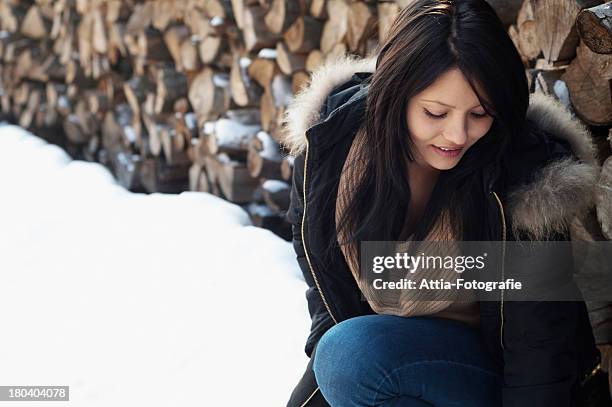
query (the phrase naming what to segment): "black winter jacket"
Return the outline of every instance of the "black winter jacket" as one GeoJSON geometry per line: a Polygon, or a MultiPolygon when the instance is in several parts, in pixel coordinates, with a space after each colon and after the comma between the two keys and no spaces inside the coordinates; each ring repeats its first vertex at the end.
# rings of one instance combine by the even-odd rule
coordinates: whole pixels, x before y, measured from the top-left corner
{"type": "MultiPolygon", "coordinates": [[[[314,377],[312,363],[318,340],[333,325],[351,317],[375,313],[364,300],[338,246],[331,254],[323,248],[335,231],[335,202],[340,174],[356,131],[364,117],[368,82],[375,65],[375,57],[355,60],[343,58],[325,65],[313,72],[310,84],[296,95],[286,112],[282,143],[295,158],[290,206],[286,217],[293,226],[293,245],[308,288],[306,294],[312,326],[304,351],[311,359],[287,406],[327,406],[314,377]]],[[[532,93],[527,116],[530,130],[528,136],[516,140],[509,148],[504,160],[485,171],[483,185],[489,198],[486,212],[491,240],[514,240],[515,233],[527,231],[539,241],[545,232],[557,239],[569,240],[569,223],[577,216],[584,215],[592,205],[590,192],[595,184],[599,170],[595,151],[589,132],[551,97],[532,93]]],[[[584,302],[505,302],[500,298],[499,302],[480,301],[480,326],[488,351],[504,372],[503,407],[559,407],[576,405],[579,394],[579,381],[593,371],[600,358],[584,302]]],[[[598,337],[598,342],[609,342],[612,335],[609,328],[598,337]]],[[[572,273],[572,259],[568,259],[566,273],[572,273]]]]}

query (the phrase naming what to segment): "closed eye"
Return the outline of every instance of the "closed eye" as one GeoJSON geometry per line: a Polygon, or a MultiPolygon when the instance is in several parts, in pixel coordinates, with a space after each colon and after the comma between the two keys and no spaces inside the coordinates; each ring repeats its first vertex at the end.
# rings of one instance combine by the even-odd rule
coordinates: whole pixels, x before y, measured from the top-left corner
{"type": "Polygon", "coordinates": [[[424,109],[425,114],[430,117],[437,119],[441,119],[445,117],[446,115],[447,114],[439,115],[435,115],[427,110],[428,109],[424,109]]]}
{"type": "MultiPolygon", "coordinates": [[[[446,113],[441,115],[436,115],[430,112],[426,109],[424,109],[425,114],[435,119],[441,119],[445,117],[446,117],[446,113]]],[[[482,114],[471,113],[472,116],[476,118],[483,118],[488,115],[486,113],[482,114]]]]}

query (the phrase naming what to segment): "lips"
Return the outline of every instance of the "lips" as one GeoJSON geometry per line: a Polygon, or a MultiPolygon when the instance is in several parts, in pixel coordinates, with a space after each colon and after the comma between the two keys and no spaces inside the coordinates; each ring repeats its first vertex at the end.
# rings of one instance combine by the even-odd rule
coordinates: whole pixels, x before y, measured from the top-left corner
{"type": "Polygon", "coordinates": [[[464,147],[456,148],[451,148],[439,146],[431,145],[431,146],[436,153],[444,157],[454,157],[458,156],[461,152],[463,148],[464,147]]]}
{"type": "Polygon", "coordinates": [[[439,146],[435,146],[434,144],[434,146],[447,151],[459,150],[463,148],[461,147],[453,147],[439,146]]]}

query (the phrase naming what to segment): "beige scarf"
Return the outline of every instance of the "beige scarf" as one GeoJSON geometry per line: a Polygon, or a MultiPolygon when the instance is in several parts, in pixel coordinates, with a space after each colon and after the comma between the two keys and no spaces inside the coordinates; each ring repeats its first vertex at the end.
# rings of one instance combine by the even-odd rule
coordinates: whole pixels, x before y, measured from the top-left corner
{"type": "MultiPolygon", "coordinates": [[[[347,238],[344,233],[338,232],[338,239],[342,253],[361,291],[373,310],[379,314],[387,314],[403,316],[412,316],[425,315],[458,320],[473,326],[479,324],[479,312],[475,294],[471,292],[452,290],[425,291],[421,290],[397,289],[376,290],[364,273],[360,279],[359,264],[357,258],[356,244],[343,244],[347,238]]],[[[358,130],[343,167],[342,174],[340,179],[336,204],[335,222],[337,227],[342,213],[354,192],[355,185],[349,182],[348,171],[355,171],[356,178],[360,177],[365,166],[363,161],[359,161],[357,154],[364,142],[364,131],[363,127],[358,130]]],[[[448,244],[445,244],[445,253],[436,253],[440,245],[427,245],[425,241],[434,241],[453,242],[452,233],[445,216],[440,216],[438,223],[427,236],[422,245],[418,247],[418,254],[423,252],[427,255],[459,255],[458,251],[454,253],[448,253],[448,244]]],[[[433,269],[417,270],[413,273],[407,272],[403,275],[397,275],[398,279],[403,278],[414,280],[418,288],[421,279],[434,280],[443,279],[451,282],[455,281],[460,275],[451,269],[433,269]]],[[[397,252],[402,253],[407,250],[408,242],[397,244],[397,252]]]]}

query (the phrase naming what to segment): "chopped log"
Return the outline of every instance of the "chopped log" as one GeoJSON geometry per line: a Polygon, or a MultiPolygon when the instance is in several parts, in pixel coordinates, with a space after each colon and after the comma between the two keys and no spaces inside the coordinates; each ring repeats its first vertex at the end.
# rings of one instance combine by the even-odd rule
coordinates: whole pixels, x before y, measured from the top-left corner
{"type": "Polygon", "coordinates": [[[194,79],[189,88],[188,97],[191,104],[195,112],[198,116],[198,122],[202,123],[210,118],[216,118],[229,108],[230,96],[228,89],[229,85],[229,78],[227,74],[215,73],[211,68],[205,67],[194,79]]]}
{"type": "Polygon", "coordinates": [[[579,13],[576,22],[576,26],[583,43],[589,47],[594,52],[600,54],[612,54],[612,3],[608,2],[590,8],[584,9],[579,13]]]}
{"type": "Polygon", "coordinates": [[[340,57],[346,55],[348,50],[347,46],[344,42],[340,42],[332,47],[332,48],[325,56],[325,61],[328,62],[332,60],[335,60],[340,57]]]}
{"type": "Polygon", "coordinates": [[[291,87],[292,91],[293,94],[297,94],[302,88],[308,84],[310,79],[310,75],[307,72],[303,71],[298,71],[293,74],[292,79],[292,83],[291,87]]]}
{"type": "Polygon", "coordinates": [[[168,62],[172,60],[172,56],[165,43],[161,32],[154,28],[150,27],[139,33],[137,41],[138,51],[138,55],[147,62],[168,62]]]}
{"type": "Polygon", "coordinates": [[[249,143],[251,139],[255,137],[260,128],[258,125],[244,125],[232,120],[222,118],[212,123],[209,129],[205,130],[208,133],[206,151],[210,154],[225,154],[231,159],[242,162],[246,161],[249,143]]]}
{"type": "Polygon", "coordinates": [[[34,89],[29,95],[27,105],[24,111],[20,116],[19,125],[26,128],[30,126],[34,117],[38,111],[40,106],[43,93],[41,89],[34,89]]]}
{"type": "Polygon", "coordinates": [[[228,119],[246,126],[250,126],[257,125],[260,121],[260,111],[256,108],[241,108],[239,109],[231,109],[226,112],[226,115],[228,119]]]}
{"type": "Polygon", "coordinates": [[[160,139],[164,156],[168,164],[173,165],[181,164],[182,165],[191,164],[186,151],[181,148],[179,148],[181,143],[177,139],[183,137],[176,133],[175,129],[169,124],[161,128],[160,135],[160,139]]]}
{"type": "Polygon", "coordinates": [[[347,28],[346,37],[350,51],[356,51],[364,46],[367,39],[369,39],[372,35],[372,28],[375,27],[376,16],[374,7],[362,2],[355,2],[350,5],[347,18],[347,28]]]}
{"type": "Polygon", "coordinates": [[[18,4],[6,2],[0,2],[0,22],[3,29],[10,33],[14,33],[19,31],[20,23],[23,21],[27,11],[28,11],[25,6],[18,4]]]}
{"type": "Polygon", "coordinates": [[[116,106],[113,110],[109,110],[104,116],[101,132],[102,134],[102,145],[111,155],[131,147],[136,140],[132,125],[133,117],[133,113],[128,104],[124,103],[116,106]]]}
{"type": "Polygon", "coordinates": [[[522,4],[524,0],[487,0],[487,3],[493,8],[505,27],[509,27],[517,19],[517,15],[522,4]]]}
{"type": "Polygon", "coordinates": [[[292,96],[291,89],[292,85],[288,78],[285,75],[280,74],[275,75],[269,87],[265,90],[260,107],[262,129],[275,136],[275,131],[277,122],[282,113],[281,107],[288,104],[292,96]]]}
{"type": "Polygon", "coordinates": [[[245,164],[230,159],[228,155],[222,153],[213,157],[217,164],[217,180],[221,191],[226,199],[235,203],[245,203],[251,201],[255,190],[259,186],[259,182],[255,179],[250,177],[245,164]]]}
{"type": "Polygon", "coordinates": [[[278,67],[274,60],[272,59],[258,57],[253,60],[247,69],[248,76],[253,79],[263,88],[265,88],[269,86],[273,76],[278,72],[278,67]]]}
{"type": "Polygon", "coordinates": [[[159,157],[162,152],[162,148],[161,133],[163,129],[167,125],[160,120],[153,116],[147,113],[142,113],[142,119],[144,124],[147,130],[148,136],[148,147],[151,154],[155,157],[159,157]]]}
{"type": "Polygon", "coordinates": [[[264,20],[267,27],[272,33],[279,34],[284,33],[287,29],[303,12],[304,1],[290,0],[272,0],[269,10],[266,14],[264,20]]]}
{"type": "Polygon", "coordinates": [[[276,180],[267,180],[262,184],[263,198],[265,203],[274,211],[278,212],[285,211],[289,208],[290,200],[290,185],[284,181],[276,180]]]}
{"type": "Polygon", "coordinates": [[[189,37],[182,42],[180,46],[180,56],[182,69],[186,71],[199,71],[201,67],[199,54],[198,50],[199,42],[196,37],[189,37]]]}
{"type": "Polygon", "coordinates": [[[204,9],[207,15],[212,18],[228,19],[233,17],[233,11],[231,2],[227,0],[208,0],[204,5],[204,9]]]}
{"type": "Polygon", "coordinates": [[[539,46],[543,53],[545,61],[566,61],[572,59],[576,54],[576,48],[579,42],[579,37],[575,28],[575,22],[578,14],[582,8],[589,7],[600,2],[596,0],[587,0],[583,1],[573,0],[565,0],[561,1],[553,0],[541,0],[534,3],[534,12],[536,17],[537,25],[536,29],[539,46]]]}
{"type": "Polygon", "coordinates": [[[231,0],[232,9],[235,21],[236,24],[239,29],[242,30],[244,26],[244,12],[246,5],[247,7],[245,0],[231,0]]]}
{"type": "Polygon", "coordinates": [[[251,63],[251,59],[244,57],[240,59],[237,55],[234,60],[230,74],[231,94],[232,98],[237,105],[243,107],[250,106],[254,106],[258,104],[262,93],[262,88],[254,81],[252,81],[248,74],[248,68],[251,63]]]}
{"type": "Polygon", "coordinates": [[[518,14],[516,26],[512,25],[509,30],[516,29],[516,36],[515,43],[522,57],[527,61],[537,58],[540,53],[541,52],[537,35],[537,25],[534,13],[532,0],[524,0],[518,14]]]}
{"type": "Polygon", "coordinates": [[[140,175],[140,181],[145,190],[150,193],[158,192],[163,193],[177,193],[188,189],[188,178],[189,166],[172,166],[167,164],[162,160],[149,158],[142,161],[140,175]]]}
{"type": "Polygon", "coordinates": [[[131,36],[136,36],[143,31],[151,24],[153,16],[153,9],[154,5],[152,1],[148,1],[148,2],[137,4],[134,7],[132,14],[131,14],[126,26],[126,35],[131,36]]]}
{"type": "Polygon", "coordinates": [[[25,36],[34,39],[43,39],[50,33],[51,23],[48,19],[44,17],[39,6],[37,5],[32,5],[28,10],[21,24],[21,33],[25,36]]]}
{"type": "Polygon", "coordinates": [[[123,90],[127,101],[135,114],[140,114],[140,107],[146,99],[147,93],[152,92],[154,88],[154,86],[146,76],[135,76],[123,83],[123,90]]]}
{"type": "Polygon", "coordinates": [[[327,19],[328,15],[327,14],[327,9],[326,4],[327,0],[311,0],[310,12],[311,13],[309,14],[318,19],[327,19]]]}
{"type": "Polygon", "coordinates": [[[187,26],[183,25],[174,25],[166,30],[163,35],[163,38],[167,48],[173,59],[175,64],[178,71],[183,71],[183,62],[181,52],[181,46],[182,42],[191,36],[190,30],[187,26]]]}
{"type": "Polygon", "coordinates": [[[92,31],[92,46],[94,51],[101,54],[106,54],[108,51],[108,47],[107,32],[101,15],[99,9],[93,9],[92,12],[92,18],[93,22],[92,31]]]}
{"type": "Polygon", "coordinates": [[[179,15],[180,9],[179,11],[178,2],[174,1],[155,1],[153,7],[153,12],[152,19],[151,23],[153,27],[161,31],[163,31],[167,28],[171,21],[175,20],[179,15]]]}
{"type": "Polygon", "coordinates": [[[320,46],[321,51],[325,54],[329,53],[334,47],[336,45],[344,41],[348,28],[347,23],[348,21],[349,5],[342,0],[329,0],[327,4],[327,11],[330,18],[325,23],[322,32],[320,46]]]}
{"type": "Polygon", "coordinates": [[[79,118],[76,114],[71,114],[63,120],[63,129],[65,133],[67,138],[71,143],[76,144],[86,144],[89,140],[89,134],[85,132],[79,118]]]}
{"type": "Polygon", "coordinates": [[[283,37],[279,34],[273,33],[267,30],[264,21],[266,11],[262,7],[256,6],[251,6],[244,9],[243,22],[243,30],[244,42],[247,52],[255,52],[262,48],[273,47],[278,40],[283,37]]]}
{"type": "Polygon", "coordinates": [[[253,202],[247,205],[246,209],[254,226],[255,226],[267,229],[287,240],[291,240],[292,233],[290,224],[286,221],[283,213],[276,213],[267,206],[253,202]]]}
{"type": "Polygon", "coordinates": [[[307,54],[299,54],[293,53],[289,51],[284,43],[279,41],[276,46],[277,58],[277,63],[281,71],[287,75],[291,75],[297,71],[304,70],[307,54]]]}
{"type": "Polygon", "coordinates": [[[202,10],[196,9],[192,9],[185,15],[184,19],[184,23],[188,28],[192,35],[194,35],[200,38],[203,38],[209,35],[213,34],[213,28],[211,27],[210,20],[202,10]]]}
{"type": "Polygon", "coordinates": [[[571,101],[576,112],[586,123],[593,125],[608,125],[612,123],[612,105],[610,101],[612,96],[610,83],[612,79],[612,55],[595,54],[587,47],[583,45],[578,47],[576,58],[571,63],[561,78],[565,81],[570,91],[571,101]]]}
{"type": "Polygon", "coordinates": [[[555,85],[561,78],[565,70],[559,69],[554,70],[539,70],[535,78],[535,90],[540,91],[545,94],[549,95],[556,96],[555,85]]]}
{"type": "Polygon", "coordinates": [[[132,5],[126,2],[119,0],[108,0],[106,4],[106,10],[105,21],[112,24],[119,20],[124,21],[129,19],[132,13],[132,5]]]}
{"type": "Polygon", "coordinates": [[[216,65],[221,66],[227,65],[227,63],[224,63],[222,56],[224,54],[228,54],[227,50],[228,46],[227,41],[223,37],[213,36],[206,36],[199,44],[199,51],[200,59],[203,64],[211,64],[216,61],[216,65]]]}
{"type": "Polygon", "coordinates": [[[282,158],[279,152],[279,146],[266,132],[260,131],[257,135],[250,140],[248,147],[247,166],[250,176],[254,178],[261,177],[267,179],[281,179],[280,165],[282,158]]]}
{"type": "Polygon", "coordinates": [[[110,101],[106,95],[100,92],[96,91],[87,91],[86,94],[86,99],[89,110],[92,114],[105,113],[111,106],[110,101]]]}
{"type": "Polygon", "coordinates": [[[3,61],[8,63],[15,62],[19,55],[27,50],[32,48],[35,46],[35,42],[30,38],[14,35],[7,38],[11,41],[7,43],[5,48],[3,57],[3,61]]]}
{"type": "Polygon", "coordinates": [[[77,117],[83,131],[89,138],[99,130],[99,122],[91,111],[85,98],[80,98],[76,104],[75,108],[74,113],[77,117]]]}
{"type": "Polygon", "coordinates": [[[307,58],[306,60],[305,67],[306,71],[311,72],[315,70],[318,67],[324,62],[324,58],[323,55],[320,50],[316,49],[314,49],[309,53],[307,58]]]}
{"type": "Polygon", "coordinates": [[[304,16],[296,19],[296,20],[287,30],[284,35],[284,40],[289,51],[296,53],[308,53],[317,47],[320,41],[323,26],[321,22],[309,16],[304,16]]]}
{"type": "Polygon", "coordinates": [[[385,40],[389,32],[392,25],[400,11],[399,5],[395,3],[378,3],[377,7],[378,13],[378,36],[381,42],[385,40]]]}
{"type": "Polygon", "coordinates": [[[157,114],[171,111],[175,102],[187,93],[187,79],[184,73],[176,71],[173,67],[165,67],[157,71],[156,86],[156,95],[154,108],[154,112],[157,114]]]}
{"type": "Polygon", "coordinates": [[[601,226],[602,233],[608,240],[612,240],[612,157],[608,157],[602,166],[601,172],[596,191],[596,204],[597,218],[601,226]]]}
{"type": "Polygon", "coordinates": [[[570,233],[572,241],[602,241],[607,240],[601,231],[601,227],[597,218],[597,214],[595,208],[594,208],[582,216],[575,216],[570,225],[570,233]]]}
{"type": "Polygon", "coordinates": [[[191,191],[208,192],[210,191],[209,180],[204,167],[197,163],[193,163],[189,170],[189,188],[191,191]]]}
{"type": "Polygon", "coordinates": [[[107,54],[109,61],[112,65],[117,65],[120,61],[120,57],[124,57],[127,56],[127,50],[125,45],[122,40],[124,29],[124,25],[115,24],[109,28],[109,50],[107,54]]]}

